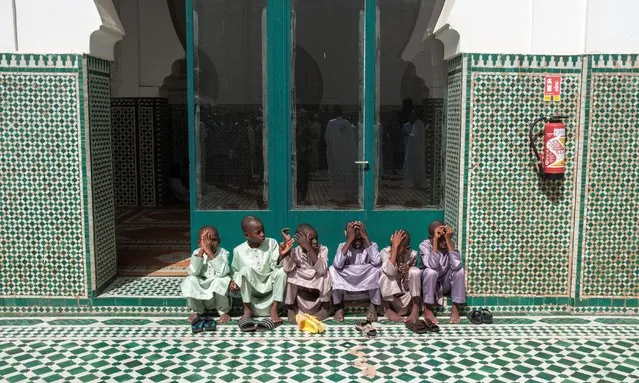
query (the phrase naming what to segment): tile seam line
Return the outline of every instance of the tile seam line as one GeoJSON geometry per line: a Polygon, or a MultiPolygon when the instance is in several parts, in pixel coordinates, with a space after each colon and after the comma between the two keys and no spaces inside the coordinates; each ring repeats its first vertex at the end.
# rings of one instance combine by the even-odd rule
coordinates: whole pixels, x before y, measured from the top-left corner
{"type": "MultiPolygon", "coordinates": [[[[500,328],[498,329],[509,328],[518,329],[522,327],[528,328],[532,327],[539,328],[547,327],[554,328],[568,328],[599,327],[614,328],[614,326],[637,326],[637,323],[627,324],[622,323],[618,324],[608,324],[597,322],[593,323],[578,323],[554,324],[550,323],[510,324],[495,324],[483,326],[484,325],[463,325],[460,327],[445,324],[440,326],[440,328],[459,328],[463,329],[470,328],[500,328]]],[[[52,325],[49,323],[40,323],[29,325],[0,325],[0,329],[41,327],[52,328],[119,328],[126,327],[134,329],[150,329],[183,327],[180,325],[173,325],[151,324],[145,325],[117,324],[105,324],[102,322],[88,325],[52,325]]],[[[330,325],[326,325],[334,329],[354,329],[354,325],[346,325],[342,326],[330,325]]],[[[381,328],[397,328],[404,329],[403,325],[388,325],[382,324],[374,327],[381,328]]],[[[279,327],[284,329],[289,328],[297,328],[297,326],[291,325],[284,327],[279,327]]],[[[228,328],[236,327],[234,325],[229,326],[225,325],[219,325],[228,328]]],[[[188,327],[188,322],[185,321],[184,327],[188,327]]],[[[33,319],[31,318],[20,318],[23,319],[33,319]]],[[[138,319],[147,320],[142,318],[136,318],[138,319]]],[[[121,318],[113,318],[118,320],[121,318]]]]}
{"type": "Polygon", "coordinates": [[[245,338],[229,337],[212,337],[166,336],[146,337],[142,338],[133,336],[129,337],[93,337],[86,339],[75,337],[10,337],[4,338],[0,337],[0,341],[55,341],[59,340],[102,341],[108,340],[117,341],[151,341],[155,340],[206,341],[235,341],[239,343],[243,342],[276,341],[334,341],[338,339],[346,342],[351,341],[358,341],[363,342],[379,340],[394,340],[396,339],[418,341],[423,340],[432,340],[432,341],[453,339],[468,340],[481,339],[492,340],[490,339],[499,340],[503,339],[514,340],[574,340],[621,339],[639,339],[639,335],[634,336],[555,336],[458,336],[450,336],[424,337],[402,336],[403,337],[390,336],[370,338],[363,337],[337,338],[282,337],[245,338]]]}

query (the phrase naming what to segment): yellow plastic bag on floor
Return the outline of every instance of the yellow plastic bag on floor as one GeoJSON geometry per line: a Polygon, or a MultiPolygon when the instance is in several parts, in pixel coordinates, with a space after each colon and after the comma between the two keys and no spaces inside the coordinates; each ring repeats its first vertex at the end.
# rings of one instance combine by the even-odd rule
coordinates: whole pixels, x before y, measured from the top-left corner
{"type": "Polygon", "coordinates": [[[315,317],[311,315],[303,313],[298,313],[296,316],[296,321],[300,330],[303,332],[314,334],[318,333],[322,333],[326,330],[324,324],[315,317]]]}

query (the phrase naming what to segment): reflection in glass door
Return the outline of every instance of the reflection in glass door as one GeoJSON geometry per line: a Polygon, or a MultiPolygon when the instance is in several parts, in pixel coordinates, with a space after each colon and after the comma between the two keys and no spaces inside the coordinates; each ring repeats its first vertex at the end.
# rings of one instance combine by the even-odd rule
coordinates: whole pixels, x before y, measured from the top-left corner
{"type": "Polygon", "coordinates": [[[442,51],[437,49],[440,44],[431,39],[421,44],[421,50],[411,52],[407,47],[411,38],[421,30],[417,22],[419,13],[432,13],[433,4],[415,0],[377,0],[378,12],[377,28],[378,32],[377,79],[379,86],[376,96],[376,161],[377,165],[375,207],[379,209],[399,209],[432,208],[441,205],[441,141],[443,118],[443,98],[445,86],[445,64],[442,51]]]}
{"type": "Polygon", "coordinates": [[[258,215],[264,222],[269,236],[278,237],[279,229],[307,222],[317,227],[323,244],[333,250],[344,238],[344,224],[351,220],[364,220],[372,238],[383,246],[395,228],[406,228],[416,238],[424,238],[429,221],[443,218],[438,192],[428,190],[439,177],[437,132],[428,132],[430,121],[428,105],[442,105],[446,73],[430,76],[424,74],[432,69],[428,61],[444,64],[442,56],[417,51],[410,57],[404,57],[407,40],[418,34],[420,45],[425,31],[417,31],[416,20],[426,2],[415,0],[187,0],[187,6],[192,8],[187,20],[187,52],[189,84],[189,139],[191,182],[191,238],[195,241],[199,226],[218,225],[224,246],[231,248],[244,240],[238,223],[245,214],[258,215]],[[419,175],[423,169],[426,177],[409,179],[404,168],[407,138],[425,149],[414,150],[419,175]],[[424,125],[424,133],[415,129],[415,115],[424,125]],[[404,107],[403,99],[412,98],[412,108],[404,107]],[[394,150],[401,147],[403,153],[395,155],[394,150]]]}
{"type": "Polygon", "coordinates": [[[196,120],[196,162],[197,208],[201,210],[259,210],[268,208],[268,195],[267,191],[268,167],[266,144],[268,131],[264,118],[265,112],[264,97],[266,60],[264,28],[266,0],[237,1],[229,0],[194,0],[195,33],[194,66],[197,111],[196,120]]]}
{"type": "Polygon", "coordinates": [[[292,4],[292,70],[294,75],[291,82],[292,106],[291,143],[292,161],[291,204],[294,209],[329,209],[348,210],[363,208],[363,173],[365,165],[362,161],[364,129],[362,114],[363,47],[364,43],[363,28],[364,7],[363,0],[294,0],[292,4]]]}

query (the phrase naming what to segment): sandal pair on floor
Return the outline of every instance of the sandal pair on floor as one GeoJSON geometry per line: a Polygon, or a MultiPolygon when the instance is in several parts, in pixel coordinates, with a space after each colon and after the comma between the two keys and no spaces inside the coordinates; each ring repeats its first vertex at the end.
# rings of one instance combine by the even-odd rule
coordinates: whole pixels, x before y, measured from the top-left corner
{"type": "Polygon", "coordinates": [[[439,326],[434,323],[428,319],[424,320],[425,319],[420,319],[412,323],[406,322],[405,325],[408,329],[418,334],[423,334],[431,332],[435,333],[440,331],[439,326]]]}
{"type": "Polygon", "coordinates": [[[473,309],[469,311],[466,315],[470,322],[474,324],[493,324],[493,316],[489,309],[480,307],[479,309],[473,309]]]}
{"type": "Polygon", "coordinates": [[[356,328],[360,333],[368,338],[373,338],[377,336],[377,330],[370,321],[367,320],[360,323],[356,325],[356,328]]]}
{"type": "Polygon", "coordinates": [[[203,332],[204,331],[212,331],[216,330],[217,324],[216,320],[213,317],[202,314],[204,315],[197,315],[191,323],[191,329],[194,334],[203,332]]]}
{"type": "Polygon", "coordinates": [[[238,323],[238,326],[242,332],[260,332],[273,330],[277,325],[269,318],[265,318],[261,320],[255,320],[252,318],[241,318],[238,323]]]}

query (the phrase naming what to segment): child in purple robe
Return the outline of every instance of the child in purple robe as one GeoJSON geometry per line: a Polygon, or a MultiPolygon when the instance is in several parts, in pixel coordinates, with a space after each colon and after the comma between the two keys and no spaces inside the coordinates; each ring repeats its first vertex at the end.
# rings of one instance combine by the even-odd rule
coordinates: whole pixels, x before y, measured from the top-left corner
{"type": "Polygon", "coordinates": [[[369,239],[365,226],[361,221],[347,223],[345,232],[346,242],[339,244],[330,272],[333,288],[333,303],[336,307],[336,312],[334,316],[337,321],[344,321],[344,300],[369,300],[370,302],[367,319],[371,321],[377,321],[377,307],[381,305],[381,297],[379,285],[381,261],[377,244],[369,239]]]}
{"type": "Polygon", "coordinates": [[[423,241],[420,245],[420,249],[424,268],[422,272],[422,289],[424,304],[424,319],[429,320],[435,324],[439,323],[433,312],[433,307],[443,305],[443,296],[450,294],[453,303],[451,311],[450,323],[456,324],[460,322],[460,306],[466,302],[465,273],[462,264],[460,252],[456,249],[452,239],[454,229],[438,221],[434,221],[429,226],[429,232],[430,238],[423,241]]]}

